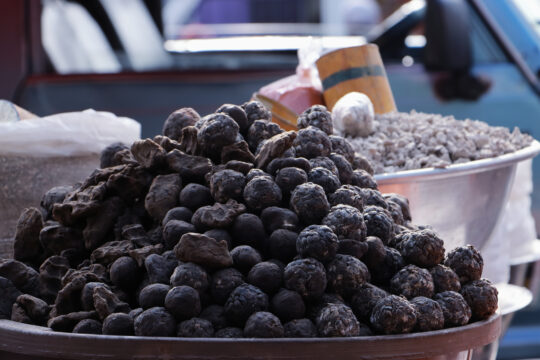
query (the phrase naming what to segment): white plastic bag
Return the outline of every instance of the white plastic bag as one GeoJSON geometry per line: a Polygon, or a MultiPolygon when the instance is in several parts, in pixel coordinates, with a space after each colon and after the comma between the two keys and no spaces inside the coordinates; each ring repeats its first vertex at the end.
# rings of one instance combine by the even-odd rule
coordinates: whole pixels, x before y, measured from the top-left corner
{"type": "Polygon", "coordinates": [[[118,117],[111,113],[105,112],[99,112],[90,109],[82,112],[61,113],[45,117],[15,122],[0,123],[0,156],[17,155],[37,157],[64,156],[74,156],[92,154],[99,154],[103,148],[114,142],[122,142],[128,145],[140,138],[141,127],[139,123],[134,120],[123,117],[118,117]]]}

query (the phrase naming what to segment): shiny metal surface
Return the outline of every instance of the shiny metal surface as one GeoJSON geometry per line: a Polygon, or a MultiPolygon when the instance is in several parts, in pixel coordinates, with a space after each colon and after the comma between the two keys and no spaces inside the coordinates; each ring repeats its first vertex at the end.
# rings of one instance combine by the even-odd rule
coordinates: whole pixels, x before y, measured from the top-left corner
{"type": "Polygon", "coordinates": [[[452,165],[444,169],[429,168],[385,174],[379,174],[375,176],[381,192],[402,194],[409,199],[413,223],[421,225],[429,225],[435,229],[445,242],[445,247],[449,249],[466,244],[471,244],[481,249],[491,235],[506,203],[513,180],[517,163],[523,160],[531,158],[540,153],[540,144],[537,140],[529,146],[519,151],[494,158],[479,160],[461,164],[452,165]]]}

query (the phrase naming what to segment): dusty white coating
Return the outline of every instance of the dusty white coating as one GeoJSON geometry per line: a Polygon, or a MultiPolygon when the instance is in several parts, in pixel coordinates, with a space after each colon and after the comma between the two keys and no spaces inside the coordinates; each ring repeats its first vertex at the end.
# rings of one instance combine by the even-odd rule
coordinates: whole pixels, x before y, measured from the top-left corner
{"type": "Polygon", "coordinates": [[[369,135],[373,132],[374,110],[371,100],[365,94],[358,92],[351,92],[340,98],[336,103],[332,111],[332,117],[334,129],[339,133],[356,137],[365,137],[369,135]]]}

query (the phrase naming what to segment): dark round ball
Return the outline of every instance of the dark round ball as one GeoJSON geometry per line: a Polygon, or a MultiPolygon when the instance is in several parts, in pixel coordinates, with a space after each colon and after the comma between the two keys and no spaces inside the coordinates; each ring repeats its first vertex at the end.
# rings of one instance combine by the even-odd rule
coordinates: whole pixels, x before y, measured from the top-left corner
{"type": "Polygon", "coordinates": [[[324,105],[314,105],[307,109],[298,117],[297,121],[297,125],[298,129],[303,129],[309,126],[313,126],[318,128],[323,131],[328,135],[332,135],[333,131],[332,119],[332,115],[327,109],[324,105]]]}
{"type": "Polygon", "coordinates": [[[304,318],[302,319],[296,319],[288,322],[284,324],[284,337],[291,338],[306,338],[317,337],[317,330],[315,326],[311,320],[304,318]]]}
{"type": "Polygon", "coordinates": [[[159,307],[155,307],[144,311],[134,319],[134,331],[136,336],[170,337],[175,335],[176,331],[176,322],[173,316],[165,308],[159,307]]]}
{"type": "Polygon", "coordinates": [[[386,291],[368,283],[365,283],[358,288],[352,296],[350,301],[350,305],[353,311],[359,320],[366,322],[369,322],[372,311],[377,302],[381,299],[389,295],[386,291]]]}
{"type": "Polygon", "coordinates": [[[416,310],[409,301],[401,297],[393,295],[389,295],[379,300],[373,308],[370,318],[371,326],[378,332],[384,334],[399,334],[411,332],[415,326],[417,319],[416,310]]]}
{"type": "Polygon", "coordinates": [[[266,171],[272,175],[276,175],[278,171],[284,168],[292,167],[294,168],[298,168],[302,170],[307,173],[311,170],[310,161],[304,158],[300,157],[279,157],[281,158],[276,158],[271,161],[267,166],[266,171]]]}
{"type": "Polygon", "coordinates": [[[378,187],[377,183],[371,174],[364,170],[358,169],[353,171],[351,179],[351,184],[355,186],[357,186],[361,188],[368,188],[376,190],[378,187]]]}
{"type": "Polygon", "coordinates": [[[277,185],[270,177],[256,177],[247,183],[244,189],[243,194],[246,205],[253,210],[258,211],[271,206],[277,206],[281,203],[282,197],[282,192],[278,185],[277,185]]]}
{"type": "Polygon", "coordinates": [[[288,209],[274,206],[266,208],[261,212],[261,219],[265,229],[267,233],[272,234],[275,230],[282,229],[296,231],[299,223],[299,219],[297,215],[292,211],[288,209]]]}
{"type": "Polygon", "coordinates": [[[400,253],[395,249],[389,247],[385,247],[385,256],[382,262],[377,264],[369,269],[371,274],[373,284],[383,285],[387,285],[392,277],[402,268],[406,265],[400,253]]]}
{"type": "Polygon", "coordinates": [[[313,169],[319,167],[320,167],[324,168],[328,170],[333,174],[337,176],[339,176],[339,172],[337,167],[333,161],[328,157],[316,157],[309,160],[310,165],[311,169],[306,173],[308,173],[313,169]]]}
{"type": "Polygon", "coordinates": [[[253,124],[254,121],[259,120],[263,120],[270,121],[272,118],[272,114],[261,102],[257,101],[249,101],[241,105],[245,112],[248,120],[249,125],[253,124]]]}
{"type": "Polygon", "coordinates": [[[363,262],[352,256],[337,254],[331,262],[327,264],[327,280],[329,289],[340,295],[345,297],[353,294],[363,285],[370,280],[370,274],[368,269],[363,262]]]}
{"type": "Polygon", "coordinates": [[[102,151],[100,157],[100,168],[106,168],[114,166],[120,165],[122,164],[115,159],[115,154],[120,151],[125,150],[129,150],[130,148],[124,144],[120,142],[115,142],[105,147],[102,151]]]}
{"type": "Polygon", "coordinates": [[[235,327],[226,327],[215,332],[214,337],[219,338],[243,338],[243,329],[235,327]]]}
{"type": "Polygon", "coordinates": [[[133,318],[129,315],[124,313],[112,313],[105,318],[103,322],[102,331],[104,335],[134,335],[134,322],[133,318]]]}
{"type": "Polygon", "coordinates": [[[219,305],[214,304],[207,307],[203,309],[199,317],[206,320],[210,321],[213,327],[216,331],[221,329],[227,327],[227,320],[225,316],[224,307],[219,305]]]}
{"type": "Polygon", "coordinates": [[[266,235],[265,229],[262,220],[256,215],[248,213],[244,213],[236,217],[233,224],[231,232],[234,246],[243,245],[248,245],[254,247],[258,247],[265,241],[266,235]]]}
{"type": "Polygon", "coordinates": [[[148,309],[154,307],[164,307],[165,299],[167,294],[170,289],[170,286],[165,284],[156,283],[154,284],[150,284],[143,288],[139,294],[139,305],[144,309],[148,309]]]}
{"type": "Polygon", "coordinates": [[[233,260],[233,266],[240,271],[246,275],[252,267],[256,264],[261,262],[262,258],[259,252],[252,247],[247,245],[242,245],[236,247],[231,250],[230,254],[233,260]]]}
{"type": "Polygon", "coordinates": [[[329,157],[335,165],[338,171],[339,180],[343,184],[351,184],[353,180],[353,169],[351,165],[344,156],[336,153],[330,153],[329,157]]]}
{"type": "Polygon", "coordinates": [[[386,256],[386,248],[381,240],[376,237],[371,236],[367,237],[365,242],[368,248],[365,254],[361,259],[368,267],[371,271],[376,268],[380,266],[383,262],[386,256]]]}
{"type": "Polygon", "coordinates": [[[271,300],[271,310],[280,320],[284,322],[292,320],[301,318],[305,316],[306,307],[301,295],[294,291],[286,289],[280,289],[273,297],[271,300]]]}
{"type": "Polygon", "coordinates": [[[132,289],[136,288],[140,281],[140,270],[136,261],[132,257],[124,256],[119,258],[113,262],[110,268],[110,278],[112,283],[117,286],[124,289],[132,289]]]}
{"type": "Polygon", "coordinates": [[[199,315],[201,309],[201,305],[199,293],[193,288],[189,286],[177,286],[170,289],[165,298],[165,308],[179,320],[188,319],[199,315]]]}
{"type": "Polygon", "coordinates": [[[291,231],[283,229],[278,229],[271,233],[268,243],[268,249],[270,256],[283,262],[286,263],[290,262],[297,255],[296,248],[296,242],[298,235],[296,232],[291,231]]]}
{"type": "Polygon", "coordinates": [[[331,303],[322,309],[316,319],[316,325],[319,335],[325,337],[345,337],[358,336],[360,332],[360,325],[353,312],[346,304],[333,304],[331,303]]]}
{"type": "Polygon", "coordinates": [[[498,305],[498,290],[493,286],[489,280],[485,279],[478,279],[465,284],[461,290],[461,294],[464,298],[471,309],[472,313],[472,318],[476,320],[483,320],[488,318],[496,312],[498,305]]]}
{"type": "Polygon", "coordinates": [[[186,107],[177,110],[170,114],[163,125],[162,134],[174,140],[178,141],[181,137],[183,128],[189,126],[194,126],[196,122],[200,120],[200,116],[194,109],[186,107]]]}
{"type": "Polygon", "coordinates": [[[338,238],[331,229],[331,228],[325,225],[310,225],[300,232],[296,241],[296,247],[298,254],[305,258],[313,258],[323,262],[331,261],[336,255],[339,244],[338,238]]]}
{"type": "Polygon", "coordinates": [[[298,185],[292,193],[290,201],[290,207],[298,216],[301,221],[306,224],[313,224],[320,223],[322,219],[326,216],[330,208],[324,189],[319,185],[310,182],[298,185]]]}
{"type": "Polygon", "coordinates": [[[210,190],[213,198],[218,202],[225,203],[230,199],[241,200],[243,191],[245,184],[245,177],[242,173],[232,170],[226,169],[224,170],[218,171],[212,174],[210,178],[210,190]]]}
{"type": "Polygon", "coordinates": [[[432,277],[428,270],[412,265],[407,265],[395,274],[390,281],[391,290],[395,293],[403,295],[408,299],[420,296],[431,298],[434,293],[434,286],[432,277]]]}
{"type": "Polygon", "coordinates": [[[238,325],[243,325],[252,314],[259,311],[267,311],[269,304],[269,300],[267,295],[260,289],[250,284],[242,284],[234,289],[227,300],[224,306],[225,311],[225,315],[229,322],[238,325]]]}
{"type": "Polygon", "coordinates": [[[244,276],[237,270],[233,268],[228,268],[219,270],[213,274],[212,279],[210,286],[210,290],[212,297],[217,304],[224,304],[233,290],[240,285],[244,283],[244,276]]]}
{"type": "Polygon", "coordinates": [[[360,169],[364,170],[369,173],[369,174],[374,175],[374,170],[371,164],[367,158],[363,156],[358,153],[354,153],[354,155],[352,161],[350,160],[351,164],[355,170],[360,169]]]}
{"type": "Polygon", "coordinates": [[[345,205],[349,205],[359,210],[359,211],[363,211],[363,198],[360,193],[358,189],[350,185],[343,185],[333,193],[328,196],[329,203],[333,207],[341,204],[345,205]]]}
{"type": "Polygon", "coordinates": [[[444,264],[452,269],[459,277],[461,283],[463,284],[471,281],[480,279],[483,271],[483,259],[480,253],[471,245],[466,245],[454,249],[447,254],[444,264]]]}
{"type": "Polygon", "coordinates": [[[162,225],[164,226],[171,220],[179,220],[184,221],[189,223],[190,222],[193,215],[192,211],[186,207],[177,207],[169,210],[164,217],[162,221],[162,225]]]}
{"type": "Polygon", "coordinates": [[[277,171],[276,175],[275,180],[277,184],[281,189],[283,194],[289,196],[294,189],[299,185],[308,182],[308,176],[304,170],[294,167],[286,167],[277,171]]]}
{"type": "Polygon", "coordinates": [[[92,319],[82,319],[84,320],[79,321],[72,331],[73,333],[88,334],[102,334],[102,323],[96,320],[92,319]]]}
{"type": "Polygon", "coordinates": [[[230,117],[223,113],[216,113],[205,116],[205,122],[198,131],[197,140],[200,147],[205,150],[208,154],[217,152],[224,146],[234,143],[239,132],[239,125],[230,117]]]}
{"type": "Polygon", "coordinates": [[[368,244],[364,241],[360,241],[352,239],[339,239],[339,245],[337,253],[345,255],[350,255],[358,259],[362,259],[368,250],[368,244]]]}
{"type": "Polygon", "coordinates": [[[286,288],[297,292],[305,299],[316,299],[322,295],[326,289],[327,283],[326,272],[324,266],[318,261],[312,258],[306,258],[293,261],[286,266],[284,272],[284,284],[286,288]]]}
{"type": "Polygon", "coordinates": [[[247,135],[247,142],[249,145],[249,149],[256,155],[258,150],[260,150],[261,146],[266,140],[271,138],[276,135],[282,133],[284,130],[281,129],[278,124],[273,123],[266,120],[255,120],[248,130],[247,135]]]}
{"type": "Polygon", "coordinates": [[[411,215],[410,211],[409,202],[407,198],[401,195],[393,193],[387,193],[383,195],[385,196],[384,197],[387,202],[392,202],[400,206],[402,215],[403,215],[403,219],[406,221],[411,221],[411,215]]]}
{"type": "Polygon", "coordinates": [[[367,236],[373,236],[377,237],[382,240],[384,244],[388,244],[390,240],[394,234],[394,223],[388,211],[377,206],[371,206],[373,205],[365,207],[364,211],[363,216],[367,229],[367,236]]]}
{"type": "Polygon", "coordinates": [[[329,170],[321,167],[314,167],[308,174],[308,181],[320,185],[328,195],[334,192],[341,186],[338,176],[334,174],[329,170]]]}
{"type": "Polygon", "coordinates": [[[417,320],[415,330],[420,332],[438,330],[444,328],[444,315],[440,304],[436,301],[429,298],[420,296],[421,297],[416,297],[410,300],[410,302],[416,310],[417,316],[417,320]]]}
{"type": "Polygon", "coordinates": [[[192,232],[196,232],[195,226],[188,222],[181,220],[169,220],[163,227],[162,233],[165,249],[172,250],[176,245],[184,234],[192,232]]]}
{"type": "Polygon", "coordinates": [[[306,304],[306,317],[312,320],[312,321],[316,321],[316,319],[320,312],[323,308],[330,304],[345,304],[344,299],[340,295],[333,293],[323,293],[322,296],[315,299],[310,299],[306,304]]]}
{"type": "Polygon", "coordinates": [[[392,201],[385,198],[386,204],[387,202],[388,207],[387,209],[391,217],[397,228],[397,226],[402,226],[406,223],[404,219],[400,205],[392,201]]]}
{"type": "Polygon", "coordinates": [[[210,237],[218,241],[218,242],[224,240],[228,244],[228,248],[231,249],[232,247],[232,238],[228,231],[223,229],[212,229],[203,233],[203,235],[210,237]]]}
{"type": "Polygon", "coordinates": [[[364,241],[366,237],[366,225],[364,222],[364,217],[361,211],[349,205],[337,205],[332,207],[326,217],[321,222],[331,228],[334,233],[341,239],[354,239],[360,241],[364,241]]]}
{"type": "Polygon", "coordinates": [[[247,115],[243,108],[237,105],[231,104],[222,104],[215,112],[217,113],[222,112],[230,116],[239,126],[241,133],[245,134],[248,129],[250,124],[248,121],[247,115]]]}
{"type": "Polygon", "coordinates": [[[360,195],[362,196],[363,200],[364,207],[371,205],[377,206],[387,210],[388,206],[382,194],[377,190],[369,188],[362,188],[356,187],[358,190],[360,195]]]}
{"type": "Polygon", "coordinates": [[[254,313],[247,319],[244,329],[244,337],[249,338],[276,338],[283,337],[284,330],[282,325],[279,319],[272,313],[263,311],[258,312],[254,313]]]}
{"type": "Polygon", "coordinates": [[[355,153],[353,148],[349,141],[342,137],[334,135],[330,135],[329,138],[331,142],[331,152],[339,154],[345,157],[352,165],[355,158],[355,153]]]}
{"type": "Polygon", "coordinates": [[[209,188],[203,185],[195,183],[190,183],[185,186],[180,192],[179,199],[180,204],[185,207],[191,209],[189,210],[194,211],[203,206],[210,205],[214,203],[211,192],[209,188]]]}
{"type": "Polygon", "coordinates": [[[200,318],[194,318],[183,321],[178,325],[177,332],[177,337],[202,338],[213,337],[214,333],[214,329],[210,321],[200,318]]]}
{"type": "Polygon", "coordinates": [[[209,288],[210,277],[203,267],[193,263],[183,263],[176,267],[170,279],[170,283],[173,287],[178,286],[186,285],[191,287],[198,291],[200,295],[205,292],[209,288]]]}
{"type": "Polygon", "coordinates": [[[302,129],[297,132],[297,136],[293,142],[293,147],[297,156],[309,159],[321,156],[328,156],[331,151],[331,144],[330,139],[326,133],[315,127],[309,126],[306,128],[302,129]]]}
{"type": "Polygon", "coordinates": [[[444,258],[444,243],[433,230],[426,229],[424,230],[416,231],[412,231],[399,243],[398,248],[404,259],[409,263],[424,267],[429,267],[434,266],[442,262],[444,258]]]}
{"type": "Polygon", "coordinates": [[[437,301],[443,310],[445,326],[446,327],[462,326],[468,323],[471,317],[471,309],[461,294],[453,291],[445,291],[434,295],[433,300],[437,301]]]}
{"type": "Polygon", "coordinates": [[[435,288],[435,292],[439,292],[450,291],[460,292],[461,286],[459,279],[457,275],[453,270],[446,266],[441,264],[438,264],[431,268],[430,272],[432,276],[435,288]]]}
{"type": "Polygon", "coordinates": [[[252,267],[247,276],[247,282],[257,287],[262,290],[266,293],[272,295],[280,289],[282,283],[283,271],[277,264],[270,262],[260,262],[252,267]]]}

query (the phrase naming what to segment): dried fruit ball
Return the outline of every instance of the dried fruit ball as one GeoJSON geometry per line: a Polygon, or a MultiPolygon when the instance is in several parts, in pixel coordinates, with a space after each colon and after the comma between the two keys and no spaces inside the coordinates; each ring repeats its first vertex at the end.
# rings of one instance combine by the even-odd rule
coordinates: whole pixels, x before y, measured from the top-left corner
{"type": "Polygon", "coordinates": [[[331,143],[331,152],[339,154],[343,156],[352,164],[355,158],[355,153],[353,148],[349,141],[342,137],[334,135],[329,136],[331,143]]]}
{"type": "Polygon", "coordinates": [[[406,265],[400,253],[395,249],[389,247],[385,247],[385,256],[382,262],[370,267],[370,271],[372,278],[372,282],[375,284],[379,284],[383,285],[388,283],[393,276],[402,268],[406,265]]]}
{"type": "Polygon", "coordinates": [[[171,209],[165,214],[165,215],[161,223],[164,227],[170,220],[178,220],[190,223],[193,213],[189,208],[185,207],[176,207],[171,209]]]}
{"type": "Polygon", "coordinates": [[[304,318],[302,319],[296,319],[288,322],[284,324],[284,337],[291,338],[308,338],[317,336],[317,330],[315,326],[311,320],[304,318]]]}
{"type": "Polygon", "coordinates": [[[429,267],[434,266],[442,262],[444,258],[444,243],[433,230],[424,229],[426,230],[414,231],[409,232],[405,239],[398,244],[398,249],[407,262],[423,267],[429,267]]]}
{"type": "Polygon", "coordinates": [[[472,313],[472,318],[476,320],[483,320],[494,314],[498,306],[498,290],[493,286],[489,280],[485,279],[478,279],[465,284],[461,290],[461,294],[464,298],[471,309],[472,313]]]}
{"type": "Polygon", "coordinates": [[[275,294],[271,300],[271,310],[280,320],[284,322],[304,317],[306,308],[303,300],[301,296],[297,292],[290,290],[286,289],[282,289],[276,294],[275,294]]]}
{"type": "Polygon", "coordinates": [[[406,223],[403,216],[401,208],[398,204],[392,201],[385,198],[386,204],[387,202],[388,207],[387,209],[391,216],[393,221],[394,221],[395,225],[399,226],[403,226],[406,223]]]}
{"type": "Polygon", "coordinates": [[[124,144],[120,142],[116,142],[109,145],[102,150],[100,157],[100,168],[106,168],[114,166],[121,165],[121,163],[115,159],[115,154],[123,150],[129,150],[129,147],[124,144]]]}
{"type": "Polygon", "coordinates": [[[324,105],[314,105],[307,109],[298,117],[297,122],[298,129],[303,129],[309,126],[313,126],[319,128],[327,134],[332,135],[333,131],[332,118],[331,114],[324,105]]]}
{"type": "Polygon", "coordinates": [[[241,133],[245,134],[251,124],[248,121],[247,115],[243,108],[237,105],[231,104],[222,104],[215,112],[217,113],[222,112],[230,116],[239,126],[241,133]]]}
{"type": "Polygon", "coordinates": [[[269,312],[260,311],[252,314],[247,320],[244,329],[244,337],[251,338],[276,338],[283,337],[284,330],[282,325],[279,319],[273,314],[269,312]]]}
{"type": "Polygon", "coordinates": [[[231,117],[223,113],[206,115],[205,121],[198,132],[197,139],[200,146],[208,153],[214,149],[218,149],[224,146],[234,143],[239,132],[239,126],[231,117]]]}
{"type": "Polygon", "coordinates": [[[389,208],[382,194],[377,190],[369,188],[358,188],[359,192],[363,199],[363,202],[364,206],[372,205],[381,207],[381,208],[385,209],[389,208]]]}
{"type": "Polygon", "coordinates": [[[205,269],[198,265],[193,263],[187,262],[189,263],[183,263],[176,267],[170,279],[170,283],[173,287],[178,286],[186,285],[191,287],[196,290],[201,294],[207,290],[209,286],[209,276],[205,269]]]}
{"type": "Polygon", "coordinates": [[[117,286],[126,289],[132,289],[136,287],[139,283],[140,279],[140,270],[137,263],[134,259],[130,257],[124,256],[125,257],[120,257],[113,262],[110,268],[110,278],[112,283],[117,286]]]}
{"type": "Polygon", "coordinates": [[[180,220],[170,220],[163,226],[162,235],[165,249],[170,250],[176,246],[180,239],[183,235],[192,232],[196,232],[196,229],[194,225],[188,222],[180,220]]]}
{"type": "Polygon", "coordinates": [[[214,334],[214,329],[210,321],[200,318],[194,318],[187,320],[183,321],[178,325],[177,334],[178,337],[186,337],[195,338],[212,337],[214,334]]]}
{"type": "Polygon", "coordinates": [[[360,332],[360,325],[353,312],[346,304],[333,304],[331,303],[324,307],[320,312],[316,320],[316,325],[319,335],[326,337],[345,337],[358,336],[360,332]]]}
{"type": "Polygon", "coordinates": [[[242,284],[234,289],[227,300],[224,306],[225,311],[225,315],[230,322],[239,325],[243,325],[252,314],[259,311],[267,311],[269,304],[268,296],[260,289],[250,284],[242,284]]]}
{"type": "Polygon", "coordinates": [[[174,140],[179,140],[182,134],[182,129],[188,126],[193,126],[196,122],[200,120],[200,116],[193,108],[186,107],[177,110],[170,114],[163,125],[162,134],[174,140]]]}
{"type": "Polygon", "coordinates": [[[266,232],[263,223],[257,215],[246,213],[238,216],[235,220],[231,231],[234,245],[249,245],[257,248],[266,238],[266,232]]]}
{"type": "Polygon", "coordinates": [[[393,220],[389,214],[386,210],[377,206],[370,205],[365,207],[363,217],[367,227],[367,236],[374,236],[380,238],[384,244],[388,244],[394,233],[394,224],[393,220]]]}
{"type": "Polygon", "coordinates": [[[298,131],[297,136],[293,143],[293,147],[297,156],[309,159],[321,156],[328,156],[331,151],[331,144],[329,136],[317,127],[309,126],[298,131]]]}
{"type": "Polygon", "coordinates": [[[252,247],[247,245],[242,245],[234,248],[230,253],[232,257],[233,261],[234,267],[242,272],[247,274],[252,267],[256,264],[261,262],[262,258],[259,252],[252,247]]]}
{"type": "Polygon", "coordinates": [[[355,186],[357,186],[361,188],[368,188],[376,190],[378,186],[373,176],[366,171],[365,170],[357,169],[358,170],[354,170],[351,179],[351,184],[355,186]]]}
{"type": "Polygon", "coordinates": [[[214,330],[218,330],[227,327],[228,323],[224,311],[224,307],[219,305],[211,305],[203,309],[199,317],[206,320],[210,321],[212,325],[214,330]]]}
{"type": "Polygon", "coordinates": [[[217,304],[224,304],[233,290],[240,285],[244,283],[244,278],[242,274],[237,270],[233,268],[226,268],[218,271],[214,273],[212,277],[212,281],[210,285],[210,291],[212,296],[214,300],[217,304]]]}
{"type": "Polygon", "coordinates": [[[375,268],[379,266],[384,260],[386,256],[386,248],[381,240],[376,237],[370,236],[367,237],[365,242],[368,247],[366,252],[364,256],[361,260],[367,265],[370,270],[375,268]]]}
{"type": "Polygon", "coordinates": [[[260,262],[252,267],[247,276],[247,282],[257,287],[263,291],[268,294],[273,294],[281,288],[283,270],[276,264],[271,262],[260,262]]]}
{"type": "Polygon", "coordinates": [[[277,206],[281,203],[282,197],[282,192],[278,185],[277,185],[270,177],[256,177],[247,183],[243,192],[244,199],[249,208],[258,211],[271,206],[277,206]]]}
{"type": "Polygon", "coordinates": [[[352,256],[338,254],[327,266],[327,275],[328,287],[339,295],[346,296],[353,294],[357,290],[364,284],[370,280],[370,274],[368,269],[363,262],[352,256]]]}
{"type": "Polygon", "coordinates": [[[268,243],[268,249],[270,256],[286,263],[290,262],[297,254],[296,249],[296,242],[298,235],[297,233],[289,230],[282,229],[278,229],[271,233],[268,243]]]}
{"type": "Polygon", "coordinates": [[[352,158],[351,165],[353,165],[354,170],[355,169],[361,169],[366,171],[370,174],[372,175],[374,174],[374,170],[369,161],[367,158],[363,156],[358,153],[354,153],[353,160],[352,158]]]}
{"type": "Polygon", "coordinates": [[[144,311],[134,319],[134,330],[136,336],[174,336],[176,332],[176,322],[174,318],[165,308],[159,307],[155,307],[144,311]]]}
{"type": "Polygon", "coordinates": [[[333,161],[328,157],[316,157],[309,160],[310,166],[311,169],[307,171],[308,173],[313,169],[319,167],[320,167],[324,168],[328,170],[333,174],[337,176],[339,176],[339,172],[337,167],[333,161]]]}
{"type": "Polygon", "coordinates": [[[334,192],[341,186],[338,176],[333,174],[332,172],[327,169],[320,167],[316,167],[311,170],[308,174],[308,181],[320,185],[328,195],[334,192]]]}
{"type": "Polygon", "coordinates": [[[459,279],[457,275],[453,270],[446,266],[441,264],[438,264],[431,268],[430,272],[432,276],[435,288],[435,292],[439,292],[450,291],[460,292],[461,286],[459,279]]]}
{"type": "Polygon", "coordinates": [[[360,194],[358,190],[350,185],[343,185],[333,193],[329,195],[328,199],[332,207],[341,204],[345,205],[349,205],[359,210],[359,211],[363,211],[363,198],[360,194]]]}
{"type": "Polygon", "coordinates": [[[432,298],[440,304],[443,311],[444,317],[445,327],[461,326],[467,324],[471,317],[471,309],[461,294],[453,291],[446,291],[437,294],[432,298]]]}
{"type": "Polygon", "coordinates": [[[330,304],[345,304],[344,299],[340,295],[333,293],[323,293],[319,298],[315,299],[310,299],[306,304],[307,309],[306,310],[306,317],[312,320],[312,321],[316,321],[316,319],[320,312],[323,308],[330,304]]]}
{"type": "Polygon", "coordinates": [[[299,168],[295,167],[286,167],[277,171],[275,179],[276,183],[281,189],[283,194],[289,196],[294,189],[299,185],[308,182],[308,177],[305,171],[299,168]]]}
{"type": "Polygon", "coordinates": [[[352,296],[350,301],[350,305],[353,311],[360,321],[369,322],[371,313],[374,307],[379,300],[389,295],[387,292],[375,286],[368,283],[365,283],[358,288],[352,296]]]}
{"type": "Polygon", "coordinates": [[[73,329],[73,333],[88,334],[102,334],[102,326],[101,322],[98,321],[93,319],[84,319],[80,321],[77,324],[73,329]]]}
{"type": "Polygon", "coordinates": [[[324,189],[319,185],[309,182],[297,186],[291,195],[290,204],[291,208],[298,216],[300,220],[306,224],[312,224],[319,223],[325,215],[326,216],[330,208],[324,189]]]}
{"type": "Polygon", "coordinates": [[[387,202],[392,202],[399,205],[401,209],[401,212],[405,221],[411,221],[411,215],[410,210],[409,203],[408,199],[401,195],[393,193],[387,193],[383,195],[385,196],[384,197],[387,202]]]}
{"type": "Polygon", "coordinates": [[[177,286],[170,289],[165,298],[165,308],[179,320],[192,318],[200,314],[201,308],[201,304],[199,294],[195,289],[189,286],[177,286]]]}
{"type": "Polygon", "coordinates": [[[282,133],[283,131],[277,124],[263,120],[255,120],[248,130],[247,137],[247,142],[251,151],[256,154],[266,140],[271,138],[276,135],[282,133]]]}
{"type": "Polygon", "coordinates": [[[340,239],[353,239],[361,241],[365,240],[366,236],[366,225],[364,222],[364,217],[361,211],[349,205],[337,205],[331,208],[327,216],[322,221],[323,224],[328,226],[340,239]]]}
{"type": "Polygon", "coordinates": [[[109,315],[104,319],[102,329],[103,334],[108,335],[134,335],[134,322],[132,317],[127,314],[121,313],[114,313],[109,315]]]}
{"type": "Polygon", "coordinates": [[[273,206],[264,209],[261,213],[261,219],[264,225],[265,230],[269,233],[273,233],[276,229],[284,229],[293,231],[297,230],[299,221],[298,216],[292,211],[288,209],[273,206]]]}
{"type": "Polygon", "coordinates": [[[139,294],[139,305],[144,309],[148,309],[154,307],[163,307],[165,302],[165,298],[167,294],[170,289],[170,286],[165,284],[156,283],[148,285],[141,290],[139,294]]]}
{"type": "Polygon", "coordinates": [[[338,171],[339,180],[343,184],[351,184],[354,176],[353,169],[351,165],[344,156],[336,153],[330,153],[329,157],[335,165],[338,171]]]}
{"type": "Polygon", "coordinates": [[[218,171],[213,174],[210,179],[210,190],[213,198],[217,201],[223,203],[230,199],[241,200],[244,186],[245,186],[245,177],[242,173],[232,170],[225,169],[225,170],[218,171]]]}
{"type": "Polygon", "coordinates": [[[313,258],[323,262],[327,262],[331,260],[335,257],[339,245],[338,238],[331,229],[330,227],[323,225],[310,225],[300,232],[296,241],[296,248],[299,255],[306,258],[313,258]]]}
{"type": "Polygon", "coordinates": [[[444,264],[452,269],[459,277],[461,283],[463,284],[471,281],[480,279],[483,271],[483,259],[480,253],[471,245],[467,245],[465,246],[457,247],[448,253],[444,262],[444,264]]]}
{"type": "Polygon", "coordinates": [[[203,185],[195,183],[190,183],[185,186],[180,192],[179,199],[181,205],[188,208],[193,211],[201,207],[214,204],[214,200],[212,197],[211,192],[209,188],[203,185]]]}
{"type": "Polygon", "coordinates": [[[339,245],[337,253],[345,255],[350,255],[360,260],[364,256],[368,249],[368,245],[365,241],[361,241],[353,239],[339,239],[339,245]]]}
{"type": "Polygon", "coordinates": [[[254,121],[259,120],[263,120],[270,121],[272,117],[271,112],[261,103],[257,101],[250,101],[244,103],[241,107],[243,108],[246,114],[248,120],[248,124],[251,125],[254,121]]]}
{"type": "Polygon", "coordinates": [[[285,287],[290,290],[297,291],[304,299],[316,299],[324,293],[327,285],[327,280],[324,266],[317,260],[310,258],[294,260],[285,267],[283,278],[285,287]]]}
{"type": "Polygon", "coordinates": [[[235,327],[227,327],[217,331],[214,335],[217,338],[242,338],[243,336],[243,329],[235,327]]]}
{"type": "Polygon", "coordinates": [[[272,179],[274,178],[271,175],[260,169],[255,168],[255,169],[250,170],[246,176],[246,182],[248,182],[255,178],[260,176],[265,177],[272,179]]]}
{"type": "Polygon", "coordinates": [[[390,295],[379,300],[373,308],[370,318],[370,322],[372,326],[377,332],[385,334],[397,334],[408,333],[412,331],[417,321],[417,315],[415,309],[410,302],[403,298],[395,295],[390,295]]]}
{"type": "Polygon", "coordinates": [[[275,175],[280,169],[291,167],[298,168],[302,170],[307,173],[311,170],[310,161],[304,158],[300,157],[294,158],[296,157],[283,157],[279,158],[274,158],[268,165],[266,169],[268,174],[275,175]]]}
{"type": "Polygon", "coordinates": [[[420,296],[421,297],[416,297],[410,300],[410,302],[416,310],[417,316],[417,320],[415,330],[423,332],[424,331],[430,331],[442,329],[444,326],[444,316],[442,308],[438,302],[429,298],[420,296]]]}

